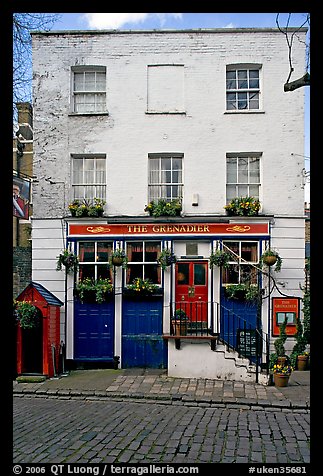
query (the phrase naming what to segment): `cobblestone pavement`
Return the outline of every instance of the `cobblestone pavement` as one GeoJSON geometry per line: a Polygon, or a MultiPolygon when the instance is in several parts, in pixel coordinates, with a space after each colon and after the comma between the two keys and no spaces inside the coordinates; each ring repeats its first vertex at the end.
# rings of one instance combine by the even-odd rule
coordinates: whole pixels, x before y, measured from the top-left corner
{"type": "Polygon", "coordinates": [[[253,383],[205,379],[168,377],[165,371],[150,369],[130,369],[122,370],[102,369],[100,370],[82,370],[72,371],[66,376],[56,379],[51,379],[38,383],[31,382],[23,383],[14,381],[13,386],[14,395],[60,396],[66,398],[95,396],[99,398],[121,398],[154,400],[179,401],[189,404],[195,403],[212,405],[225,403],[226,405],[239,404],[248,407],[257,406],[265,408],[270,407],[301,409],[310,410],[310,371],[296,371],[292,373],[288,387],[280,388],[253,383]]]}
{"type": "Polygon", "coordinates": [[[37,395],[18,393],[13,397],[13,463],[204,463],[308,463],[310,459],[309,446],[310,424],[310,411],[305,409],[249,407],[232,403],[229,407],[220,403],[213,406],[202,402],[163,401],[119,399],[77,396],[37,395]]]}

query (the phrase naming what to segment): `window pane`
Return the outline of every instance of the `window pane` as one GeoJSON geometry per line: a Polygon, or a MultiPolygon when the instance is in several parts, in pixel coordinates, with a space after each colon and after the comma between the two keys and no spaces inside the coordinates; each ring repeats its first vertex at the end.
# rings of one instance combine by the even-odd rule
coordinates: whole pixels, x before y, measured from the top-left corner
{"type": "Polygon", "coordinates": [[[100,262],[108,262],[109,260],[109,254],[111,253],[112,249],[112,243],[110,242],[98,242],[97,245],[97,261],[100,262]]]}
{"type": "Polygon", "coordinates": [[[182,159],[180,158],[174,158],[172,161],[173,170],[181,170],[182,168],[182,159]]]}
{"type": "Polygon", "coordinates": [[[228,203],[234,198],[237,196],[236,186],[234,185],[228,185],[227,188],[227,203],[228,203]]]}
{"type": "Polygon", "coordinates": [[[237,181],[237,159],[233,158],[228,158],[227,161],[227,183],[236,183],[237,181]]]}
{"type": "Polygon", "coordinates": [[[239,110],[243,109],[247,109],[247,93],[238,93],[238,108],[239,110]]]}
{"type": "Polygon", "coordinates": [[[249,189],[247,185],[246,186],[240,185],[238,187],[238,191],[237,196],[242,197],[248,196],[249,194],[249,189]]]}
{"type": "Polygon", "coordinates": [[[85,90],[90,91],[94,91],[95,89],[95,73],[93,72],[85,72],[84,75],[85,86],[85,90]]]}
{"type": "Polygon", "coordinates": [[[74,73],[74,91],[82,91],[84,87],[84,77],[83,73],[74,73]]]}
{"type": "Polygon", "coordinates": [[[251,109],[259,109],[259,93],[253,93],[255,94],[250,94],[249,107],[251,109]]]}
{"type": "Polygon", "coordinates": [[[143,262],[143,243],[141,242],[134,242],[132,243],[128,243],[127,246],[127,253],[128,261],[131,262],[143,262]]]}
{"type": "Polygon", "coordinates": [[[145,262],[156,262],[157,260],[158,255],[159,255],[161,250],[161,246],[160,242],[145,242],[145,262]]]}
{"type": "Polygon", "coordinates": [[[238,183],[248,183],[248,159],[244,158],[238,158],[238,183]]]}
{"type": "Polygon", "coordinates": [[[107,265],[98,265],[97,268],[97,279],[101,278],[104,279],[110,279],[112,282],[112,272],[108,267],[107,265]]]}
{"type": "Polygon", "coordinates": [[[238,266],[234,265],[231,265],[227,268],[223,268],[222,273],[222,280],[223,284],[238,284],[239,282],[239,277],[238,266]]]}
{"type": "Polygon", "coordinates": [[[161,283],[160,270],[159,266],[157,264],[155,265],[152,264],[148,265],[144,265],[144,277],[145,279],[149,279],[155,284],[159,284],[161,283]]]}
{"type": "Polygon", "coordinates": [[[240,283],[255,284],[257,284],[257,271],[253,266],[247,265],[241,265],[240,270],[240,283]]]}
{"type": "Polygon", "coordinates": [[[259,183],[260,181],[260,172],[259,167],[260,163],[258,158],[250,158],[249,161],[249,169],[250,183],[259,183]]]}
{"type": "Polygon", "coordinates": [[[187,263],[179,263],[177,269],[178,270],[177,275],[177,284],[180,285],[184,285],[189,284],[189,264],[187,263]]]}
{"type": "Polygon", "coordinates": [[[83,159],[81,158],[74,158],[73,161],[73,183],[83,183],[83,159]]]}
{"type": "Polygon", "coordinates": [[[161,159],[161,170],[171,170],[171,159],[166,158],[162,158],[164,159],[161,159]]]}
{"type": "Polygon", "coordinates": [[[94,262],[95,260],[95,246],[94,242],[80,242],[79,245],[79,258],[80,262],[94,262]]]}
{"type": "Polygon", "coordinates": [[[259,199],[259,185],[250,185],[249,188],[249,195],[259,199]]]}
{"type": "Polygon", "coordinates": [[[243,242],[241,244],[241,256],[245,261],[257,263],[258,261],[258,256],[257,252],[258,248],[257,243],[243,242]]]}
{"type": "Polygon", "coordinates": [[[127,270],[127,284],[131,284],[135,278],[140,277],[138,278],[143,278],[143,265],[141,264],[129,264],[127,270]]]}
{"type": "Polygon", "coordinates": [[[106,73],[101,73],[97,72],[96,75],[96,90],[99,91],[105,91],[106,85],[106,73]]]}
{"type": "Polygon", "coordinates": [[[205,285],[206,283],[206,272],[205,274],[206,268],[204,264],[194,264],[194,285],[205,285]]]}
{"type": "Polygon", "coordinates": [[[79,280],[82,280],[86,278],[90,278],[95,279],[95,265],[86,265],[80,264],[79,269],[79,280]]]}

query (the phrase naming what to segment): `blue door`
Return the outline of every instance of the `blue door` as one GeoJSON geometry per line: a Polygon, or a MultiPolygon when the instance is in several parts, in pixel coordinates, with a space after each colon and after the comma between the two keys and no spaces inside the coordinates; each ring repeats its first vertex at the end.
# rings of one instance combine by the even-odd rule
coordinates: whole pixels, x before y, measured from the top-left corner
{"type": "Polygon", "coordinates": [[[122,368],[134,367],[151,368],[167,368],[167,345],[162,336],[163,302],[162,297],[148,298],[146,300],[137,300],[123,299],[122,324],[122,368]]]}
{"type": "Polygon", "coordinates": [[[77,360],[90,360],[113,361],[114,351],[114,302],[104,303],[100,304],[94,303],[82,303],[76,300],[74,304],[74,358],[77,360]]]}

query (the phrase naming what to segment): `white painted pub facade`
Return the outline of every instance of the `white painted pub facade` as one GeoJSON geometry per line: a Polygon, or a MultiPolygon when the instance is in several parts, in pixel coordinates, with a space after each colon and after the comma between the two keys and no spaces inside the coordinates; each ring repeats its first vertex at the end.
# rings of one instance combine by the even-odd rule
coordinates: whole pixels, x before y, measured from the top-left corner
{"type": "MultiPolygon", "coordinates": [[[[244,380],[254,379],[255,361],[262,370],[281,318],[287,314],[291,337],[297,313],[301,313],[301,286],[304,281],[304,193],[302,186],[304,139],[304,89],[286,93],[283,88],[289,69],[288,54],[284,36],[276,29],[215,29],[209,30],[157,31],[66,31],[32,34],[33,52],[34,167],[32,234],[33,281],[40,283],[64,303],[61,309],[61,340],[65,342],[67,362],[107,363],[118,357],[120,367],[167,367],[169,376],[220,378],[244,380]],[[84,278],[112,280],[114,294],[102,304],[81,302],[75,294],[75,286],[84,278]],[[260,213],[250,216],[229,216],[224,208],[233,198],[247,196],[260,201],[260,213]],[[249,283],[261,291],[261,305],[227,298],[226,287],[243,284],[246,276],[249,283]],[[103,216],[72,216],[68,206],[74,199],[92,201],[95,197],[105,201],[103,216]],[[181,211],[173,216],[152,216],[145,206],[160,199],[180,201],[181,211]],[[148,279],[158,286],[157,296],[129,296],[125,291],[135,278],[148,279]],[[268,246],[277,250],[283,261],[281,271],[261,272],[260,259],[262,253],[268,246]],[[78,256],[80,266],[75,274],[56,270],[57,257],[66,247],[78,256]],[[211,251],[217,249],[231,251],[231,260],[227,268],[209,266],[211,251]],[[129,261],[126,268],[109,266],[111,251],[122,247],[129,261]],[[164,270],[156,263],[161,251],[167,248],[173,252],[177,260],[164,270]],[[186,327],[176,339],[172,317],[185,311],[186,327]],[[258,349],[255,358],[255,335],[258,349]]],[[[294,77],[303,75],[305,56],[304,43],[295,41],[293,51],[294,77]]],[[[291,349],[294,339],[289,336],[286,346],[291,349]]],[[[307,31],[303,29],[298,33],[303,40],[307,31]]]]}

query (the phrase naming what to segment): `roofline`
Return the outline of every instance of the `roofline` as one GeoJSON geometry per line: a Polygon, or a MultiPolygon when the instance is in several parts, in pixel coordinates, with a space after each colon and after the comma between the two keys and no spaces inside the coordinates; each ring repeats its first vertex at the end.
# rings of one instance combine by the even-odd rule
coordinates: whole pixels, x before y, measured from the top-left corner
{"type": "MultiPolygon", "coordinates": [[[[131,34],[152,34],[187,33],[252,33],[271,32],[276,33],[282,31],[277,28],[271,28],[215,28],[187,29],[158,29],[136,30],[86,30],[70,30],[34,31],[29,32],[32,35],[41,35],[45,36],[56,35],[93,35],[116,34],[120,35],[131,34]]],[[[308,32],[308,27],[289,27],[284,31],[292,32],[296,31],[303,32],[308,32]]]]}

